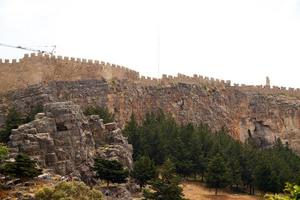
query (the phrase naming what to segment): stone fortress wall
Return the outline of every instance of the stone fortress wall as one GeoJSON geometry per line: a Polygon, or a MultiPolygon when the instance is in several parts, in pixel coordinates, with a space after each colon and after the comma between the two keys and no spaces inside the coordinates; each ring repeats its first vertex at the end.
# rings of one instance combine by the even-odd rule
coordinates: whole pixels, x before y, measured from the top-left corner
{"type": "Polygon", "coordinates": [[[32,53],[31,55],[25,54],[23,58],[19,60],[14,59],[10,61],[6,59],[4,61],[0,58],[0,93],[6,92],[12,90],[24,88],[31,85],[42,83],[48,83],[52,81],[73,81],[77,80],[100,79],[112,80],[113,79],[123,79],[134,80],[139,78],[139,73],[124,67],[105,62],[83,59],[58,56],[52,56],[32,53]]]}
{"type": "Polygon", "coordinates": [[[19,60],[13,59],[14,60],[0,59],[0,94],[12,90],[20,89],[32,85],[42,83],[48,83],[52,81],[69,81],[94,79],[117,80],[124,80],[136,83],[142,86],[157,86],[172,85],[178,83],[182,83],[199,85],[203,85],[209,87],[214,87],[222,89],[227,87],[231,87],[249,93],[276,94],[290,95],[293,96],[300,97],[300,89],[280,87],[275,86],[271,87],[267,85],[246,85],[232,84],[231,81],[227,81],[196,75],[192,77],[181,74],[174,76],[163,75],[161,79],[142,76],[137,72],[121,66],[101,61],[59,56],[52,56],[32,53],[31,55],[25,54],[23,58],[19,60]]]}

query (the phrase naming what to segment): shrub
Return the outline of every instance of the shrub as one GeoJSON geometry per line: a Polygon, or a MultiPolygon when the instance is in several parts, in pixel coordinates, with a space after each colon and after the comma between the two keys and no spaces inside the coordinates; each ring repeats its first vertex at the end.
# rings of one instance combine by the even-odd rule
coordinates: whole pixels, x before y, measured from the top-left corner
{"type": "Polygon", "coordinates": [[[110,113],[106,107],[92,106],[88,107],[84,110],[84,113],[86,116],[91,115],[98,115],[102,120],[103,118],[103,122],[106,123],[113,122],[114,120],[114,116],[115,118],[114,114],[110,113]]]}
{"type": "Polygon", "coordinates": [[[38,200],[102,200],[102,194],[101,192],[94,189],[91,189],[83,183],[81,182],[59,182],[58,184],[53,187],[45,187],[43,188],[35,194],[35,199],[38,200]]]}

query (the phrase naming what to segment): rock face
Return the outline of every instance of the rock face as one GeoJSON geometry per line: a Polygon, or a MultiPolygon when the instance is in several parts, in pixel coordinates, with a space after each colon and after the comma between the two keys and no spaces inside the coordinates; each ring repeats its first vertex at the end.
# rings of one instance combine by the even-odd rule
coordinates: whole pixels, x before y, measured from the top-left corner
{"type": "MultiPolygon", "coordinates": [[[[104,80],[83,80],[79,81],[58,81],[45,84],[33,85],[27,88],[10,92],[0,97],[0,128],[2,126],[9,107],[15,107],[25,113],[29,113],[30,109],[36,105],[54,102],[68,101],[72,101],[84,108],[90,105],[107,106],[110,111],[115,113],[118,125],[122,128],[133,112],[137,119],[141,120],[146,113],[160,109],[174,117],[177,122],[198,124],[205,123],[215,130],[225,127],[230,131],[231,136],[239,140],[244,141],[250,137],[254,138],[261,146],[268,147],[274,142],[276,138],[281,138],[284,142],[288,142],[289,146],[300,154],[300,98],[298,97],[281,93],[268,94],[257,91],[244,89],[242,87],[228,86],[222,87],[210,86],[203,84],[197,85],[185,83],[180,83],[155,86],[143,86],[138,83],[134,83],[121,80],[115,80],[111,82],[107,82],[104,80]]],[[[90,129],[96,131],[101,128],[98,123],[92,124],[96,119],[88,119],[90,129]]],[[[93,135],[96,146],[103,143],[103,139],[101,135],[93,135]]]]}
{"type": "Polygon", "coordinates": [[[9,144],[13,153],[25,153],[35,159],[44,168],[52,169],[54,173],[62,175],[72,175],[77,176],[83,179],[86,177],[91,177],[91,172],[90,167],[92,166],[94,157],[99,155],[105,158],[119,160],[125,166],[130,169],[132,168],[132,147],[122,135],[121,130],[117,127],[115,123],[103,124],[102,120],[97,116],[93,115],[88,117],[84,116],[79,106],[71,102],[57,102],[45,104],[44,109],[44,113],[37,114],[34,121],[20,126],[12,131],[9,144]]]}

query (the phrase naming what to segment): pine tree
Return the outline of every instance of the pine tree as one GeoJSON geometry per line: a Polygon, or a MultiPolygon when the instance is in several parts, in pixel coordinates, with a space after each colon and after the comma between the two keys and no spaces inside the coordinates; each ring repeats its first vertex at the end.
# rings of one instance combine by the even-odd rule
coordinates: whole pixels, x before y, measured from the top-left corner
{"type": "Polygon", "coordinates": [[[221,188],[225,187],[227,186],[229,182],[229,178],[228,169],[224,160],[222,156],[218,155],[214,157],[209,161],[206,176],[205,174],[205,179],[208,186],[211,187],[215,188],[215,193],[217,196],[218,189],[221,188]]]}
{"type": "Polygon", "coordinates": [[[0,133],[0,142],[7,143],[11,134],[11,130],[16,128],[23,123],[23,119],[22,119],[20,114],[19,114],[15,108],[11,108],[8,113],[5,124],[5,126],[4,130],[1,130],[0,133]]]}
{"type": "Polygon", "coordinates": [[[133,145],[133,158],[135,161],[138,157],[140,153],[141,148],[140,133],[138,127],[138,125],[135,118],[134,114],[132,114],[129,122],[127,123],[123,132],[126,137],[128,138],[128,142],[133,145]]]}
{"type": "Polygon", "coordinates": [[[281,186],[279,177],[275,170],[272,168],[271,163],[267,160],[261,160],[257,165],[256,169],[255,170],[255,182],[257,187],[262,190],[266,192],[268,191],[271,192],[279,192],[280,190],[280,186],[281,186]]]}
{"type": "Polygon", "coordinates": [[[96,178],[99,178],[107,181],[107,187],[109,186],[109,182],[116,183],[123,183],[127,181],[128,180],[126,180],[129,174],[128,170],[124,169],[121,163],[115,160],[107,160],[100,158],[96,158],[94,161],[94,165],[93,169],[96,173],[96,178]]]}
{"type": "Polygon", "coordinates": [[[142,188],[145,184],[156,176],[156,170],[154,162],[147,156],[142,156],[144,157],[139,158],[134,164],[133,170],[131,174],[131,175],[137,182],[140,186],[142,188]]]}
{"type": "Polygon", "coordinates": [[[30,159],[27,155],[23,154],[18,154],[15,160],[15,162],[9,162],[4,164],[3,169],[2,169],[4,174],[12,177],[19,178],[22,180],[25,180],[33,178],[41,174],[42,169],[37,168],[36,163],[36,162],[30,159]]]}
{"type": "Polygon", "coordinates": [[[154,180],[150,182],[151,188],[151,190],[145,190],[144,193],[144,200],[184,200],[182,192],[182,188],[179,185],[179,180],[177,176],[175,174],[175,167],[173,163],[168,159],[164,162],[164,163],[161,170],[161,177],[154,180]]]}

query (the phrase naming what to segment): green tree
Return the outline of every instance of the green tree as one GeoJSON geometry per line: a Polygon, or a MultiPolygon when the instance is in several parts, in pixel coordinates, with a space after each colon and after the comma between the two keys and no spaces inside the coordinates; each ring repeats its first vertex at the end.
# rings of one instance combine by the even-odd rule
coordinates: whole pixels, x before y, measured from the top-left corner
{"type": "MultiPolygon", "coordinates": [[[[259,186],[255,176],[263,176],[266,171],[262,168],[258,167],[259,163],[271,162],[269,180],[270,186],[265,188],[268,191],[282,191],[285,182],[289,182],[300,183],[300,157],[285,145],[277,138],[273,148],[261,149],[257,146],[249,144],[243,144],[239,141],[233,140],[226,128],[214,133],[207,125],[201,124],[196,127],[192,124],[182,125],[178,125],[173,118],[166,115],[160,110],[154,113],[146,113],[144,119],[139,126],[133,116],[125,128],[126,135],[133,146],[134,154],[134,160],[142,156],[148,155],[154,161],[156,165],[161,165],[166,158],[171,158],[175,165],[177,174],[186,177],[194,176],[201,175],[203,181],[203,176],[208,170],[208,162],[213,159],[216,155],[220,155],[228,167],[229,180],[228,185],[235,186],[244,185],[250,192],[250,194],[254,194],[254,188],[259,186]]],[[[255,138],[251,138],[255,142],[255,138]]]]}
{"type": "Polygon", "coordinates": [[[35,119],[35,115],[39,113],[42,113],[44,111],[43,106],[39,104],[40,105],[37,105],[31,108],[30,112],[29,113],[26,117],[24,123],[27,123],[33,121],[35,119]]]}
{"type": "Polygon", "coordinates": [[[272,164],[267,160],[264,160],[262,157],[259,163],[258,163],[256,168],[255,171],[255,182],[257,187],[265,192],[269,191],[270,192],[279,192],[281,187],[280,178],[273,167],[272,168],[272,164]]]}
{"type": "Polygon", "coordinates": [[[154,163],[148,156],[144,156],[140,158],[135,162],[134,163],[133,170],[131,174],[131,175],[137,182],[140,186],[141,188],[150,180],[156,177],[156,168],[154,163]]]}
{"type": "Polygon", "coordinates": [[[205,175],[205,179],[208,186],[211,187],[215,188],[215,193],[217,196],[218,189],[221,188],[226,187],[228,184],[230,179],[229,178],[228,169],[224,160],[222,156],[221,155],[217,155],[214,157],[209,161],[207,171],[205,175]]]}
{"type": "Polygon", "coordinates": [[[102,120],[103,118],[103,123],[106,123],[113,122],[115,117],[114,114],[110,113],[108,109],[109,108],[97,106],[89,106],[91,107],[87,107],[84,111],[84,113],[86,116],[91,115],[98,115],[102,120]]]}
{"type": "Polygon", "coordinates": [[[258,159],[257,157],[257,153],[255,150],[254,151],[250,145],[245,145],[243,150],[241,152],[241,178],[243,183],[249,187],[249,195],[254,194],[254,174],[256,163],[258,159]]]}
{"type": "Polygon", "coordinates": [[[140,138],[141,140],[139,128],[136,120],[134,114],[132,114],[130,118],[130,120],[126,125],[124,131],[123,129],[123,134],[128,138],[128,142],[133,145],[133,159],[135,160],[137,159],[139,154],[140,154],[141,147],[141,143],[140,138]]]}
{"type": "MultiPolygon", "coordinates": [[[[8,153],[8,148],[4,145],[0,143],[0,174],[3,173],[3,169],[4,161],[7,157],[8,153]]],[[[1,184],[1,180],[0,182],[1,184]]]]}
{"type": "Polygon", "coordinates": [[[179,185],[179,180],[175,173],[176,171],[174,164],[168,159],[167,159],[164,163],[161,170],[161,177],[154,180],[150,182],[151,188],[151,190],[144,190],[143,196],[144,195],[144,200],[183,200],[182,188],[179,185]]]}
{"type": "Polygon", "coordinates": [[[109,186],[109,182],[116,183],[123,183],[127,181],[128,180],[126,180],[129,174],[128,170],[123,168],[122,164],[119,162],[115,160],[107,160],[100,158],[95,158],[94,163],[93,169],[96,173],[96,178],[99,178],[107,181],[107,187],[109,186]]]}
{"type": "Polygon", "coordinates": [[[0,142],[5,143],[7,143],[11,134],[11,130],[14,129],[19,128],[17,127],[23,123],[23,119],[22,119],[20,114],[19,113],[15,108],[11,108],[8,113],[5,124],[5,128],[0,133],[0,142]]]}
{"type": "Polygon", "coordinates": [[[29,179],[33,178],[41,174],[42,169],[37,168],[36,163],[36,162],[30,159],[27,155],[23,154],[18,154],[15,160],[15,162],[9,162],[5,163],[2,170],[4,174],[12,177],[19,178],[23,181],[29,179]]]}
{"type": "Polygon", "coordinates": [[[6,157],[7,157],[8,153],[8,148],[4,145],[0,143],[0,162],[1,164],[6,157]]]}
{"type": "Polygon", "coordinates": [[[53,187],[45,187],[39,190],[35,195],[35,199],[38,200],[102,200],[102,194],[99,190],[91,189],[82,182],[60,182],[53,187]]]}

